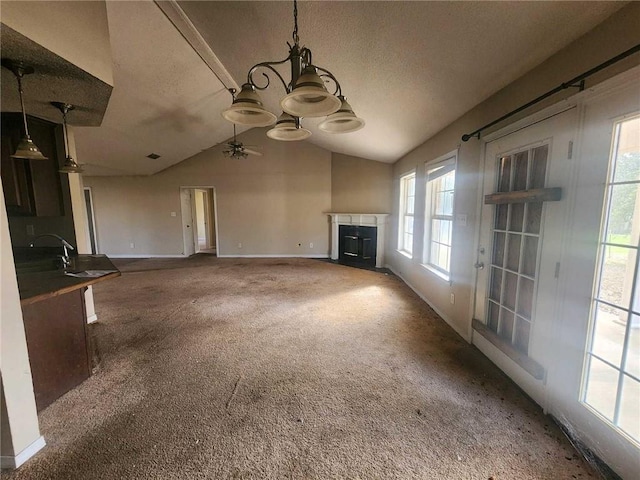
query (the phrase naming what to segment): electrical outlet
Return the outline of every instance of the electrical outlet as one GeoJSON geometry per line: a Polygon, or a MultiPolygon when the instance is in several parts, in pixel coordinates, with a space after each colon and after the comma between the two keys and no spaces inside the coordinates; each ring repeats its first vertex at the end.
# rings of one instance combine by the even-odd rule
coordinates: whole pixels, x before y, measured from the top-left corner
{"type": "Polygon", "coordinates": [[[177,215],[177,213],[175,211],[171,211],[173,212],[170,212],[170,216],[172,217],[176,217],[177,215]]]}
{"type": "Polygon", "coordinates": [[[467,225],[467,214],[456,214],[455,218],[456,220],[456,224],[461,227],[466,227],[467,225]]]}
{"type": "Polygon", "coordinates": [[[130,248],[133,249],[135,248],[135,243],[133,242],[130,243],[130,248]]]}
{"type": "Polygon", "coordinates": [[[451,293],[450,296],[450,302],[452,305],[455,304],[455,297],[454,293],[451,293]]]}
{"type": "Polygon", "coordinates": [[[314,248],[314,244],[312,242],[309,244],[309,248],[312,249],[314,248]]]}
{"type": "Polygon", "coordinates": [[[32,236],[36,235],[35,234],[35,232],[34,225],[26,225],[27,235],[32,236]]]}
{"type": "Polygon", "coordinates": [[[239,242],[238,244],[238,248],[241,249],[242,247],[242,243],[239,242]]]}

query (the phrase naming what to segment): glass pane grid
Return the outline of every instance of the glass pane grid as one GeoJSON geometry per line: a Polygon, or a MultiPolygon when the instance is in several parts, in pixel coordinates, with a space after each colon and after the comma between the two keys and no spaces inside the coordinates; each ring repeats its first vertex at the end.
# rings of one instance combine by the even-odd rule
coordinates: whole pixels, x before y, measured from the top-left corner
{"type": "Polygon", "coordinates": [[[637,140],[640,129],[640,116],[617,123],[612,140],[613,152],[609,162],[610,177],[606,185],[603,226],[600,233],[598,266],[594,285],[593,304],[590,321],[590,334],[584,362],[585,373],[581,399],[614,425],[636,440],[640,441],[640,325],[640,281],[638,277],[639,266],[640,228],[640,151],[637,140]]]}
{"type": "Polygon", "coordinates": [[[425,211],[425,224],[430,226],[425,235],[424,256],[425,263],[446,274],[450,272],[453,223],[455,170],[451,170],[441,176],[427,180],[427,207],[425,211]]]}
{"type": "MultiPolygon", "coordinates": [[[[541,235],[542,203],[496,204],[494,217],[490,283],[488,297],[487,323],[488,327],[524,353],[528,352],[529,338],[533,317],[540,239],[541,235]]],[[[545,183],[548,146],[545,144],[498,158],[497,192],[519,191],[534,188],[544,188],[545,183]]]]}
{"type": "Polygon", "coordinates": [[[398,245],[398,249],[412,255],[413,239],[413,216],[415,205],[415,173],[401,177],[400,193],[401,213],[399,220],[398,245]]]}

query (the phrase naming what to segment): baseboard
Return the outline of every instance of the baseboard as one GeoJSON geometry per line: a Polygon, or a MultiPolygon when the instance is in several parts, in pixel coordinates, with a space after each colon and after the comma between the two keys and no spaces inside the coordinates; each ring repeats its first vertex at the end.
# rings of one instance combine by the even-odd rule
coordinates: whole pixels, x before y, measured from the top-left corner
{"type": "Polygon", "coordinates": [[[217,256],[220,258],[301,258],[324,259],[329,258],[329,254],[308,254],[304,255],[286,254],[260,254],[238,255],[223,255],[221,254],[217,256]]]}
{"type": "Polygon", "coordinates": [[[142,259],[149,258],[187,258],[187,256],[181,254],[179,255],[167,255],[145,254],[115,254],[105,253],[110,258],[121,258],[125,259],[130,258],[138,258],[142,259]]]}
{"type": "Polygon", "coordinates": [[[415,287],[401,274],[398,272],[391,266],[387,264],[386,267],[390,270],[406,284],[410,288],[428,305],[459,335],[466,341],[471,344],[471,339],[469,336],[468,332],[461,331],[459,327],[445,314],[441,311],[435,306],[415,287]]]}
{"type": "Polygon", "coordinates": [[[0,467],[3,469],[15,469],[19,467],[41,450],[41,449],[45,447],[46,443],[42,435],[38,439],[21,451],[18,455],[12,456],[0,456],[0,467]]]}
{"type": "Polygon", "coordinates": [[[94,313],[94,314],[88,316],[87,319],[87,323],[90,324],[96,322],[98,319],[97,314],[94,313]]]}

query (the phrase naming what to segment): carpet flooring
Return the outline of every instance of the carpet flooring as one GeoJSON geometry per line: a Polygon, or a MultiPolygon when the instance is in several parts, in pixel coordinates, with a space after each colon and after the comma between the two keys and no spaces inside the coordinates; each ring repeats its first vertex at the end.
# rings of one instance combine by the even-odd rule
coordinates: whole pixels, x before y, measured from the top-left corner
{"type": "Polygon", "coordinates": [[[407,479],[551,479],[600,478],[578,454],[555,424],[478,350],[461,339],[396,276],[306,259],[222,259],[198,254],[188,259],[155,259],[118,261],[123,276],[94,286],[98,322],[90,326],[98,362],[93,376],[40,413],[40,426],[48,446],[17,471],[2,473],[2,479],[407,479]]]}

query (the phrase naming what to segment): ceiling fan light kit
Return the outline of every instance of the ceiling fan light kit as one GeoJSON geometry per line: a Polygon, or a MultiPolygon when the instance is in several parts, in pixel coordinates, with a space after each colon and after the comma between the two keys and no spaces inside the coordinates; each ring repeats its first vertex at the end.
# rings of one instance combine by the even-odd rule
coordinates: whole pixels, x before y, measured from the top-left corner
{"type": "MultiPolygon", "coordinates": [[[[233,128],[233,140],[226,144],[227,149],[222,152],[226,157],[237,159],[243,158],[242,159],[246,158],[249,154],[253,155],[262,156],[262,153],[247,146],[243,145],[243,143],[237,141],[236,132],[236,127],[234,123],[233,128]]],[[[235,101],[235,89],[231,88],[229,91],[234,99],[235,101]]]]}
{"type": "Polygon", "coordinates": [[[15,61],[8,59],[2,59],[2,65],[12,71],[16,77],[18,85],[18,89],[25,132],[14,153],[11,157],[16,159],[35,160],[48,160],[32,140],[29,133],[23,97],[22,78],[26,75],[34,73],[34,68],[19,61],[15,61]]]}
{"type": "Polygon", "coordinates": [[[222,112],[223,118],[235,124],[250,126],[268,126],[276,122],[275,127],[266,133],[270,138],[287,141],[303,140],[312,135],[310,131],[300,126],[300,119],[304,117],[319,117],[330,116],[320,124],[325,124],[326,128],[319,127],[328,133],[348,133],[358,130],[364,126],[364,121],[356,116],[351,107],[342,95],[341,86],[333,74],[329,71],[313,64],[311,50],[299,44],[297,13],[297,1],[294,0],[293,14],[294,18],[293,45],[289,44],[289,55],[283,61],[258,63],[249,69],[246,83],[242,85],[241,92],[235,97],[231,106],[222,112]],[[276,115],[266,110],[257,91],[267,89],[270,84],[270,75],[263,70],[268,70],[280,80],[286,93],[280,104],[284,114],[277,119],[276,115]],[[274,66],[291,63],[291,79],[288,84],[274,66]],[[253,77],[254,73],[262,68],[263,84],[257,84],[253,77]],[[326,89],[325,80],[331,81],[335,86],[335,90],[332,94],[326,89]]]}

